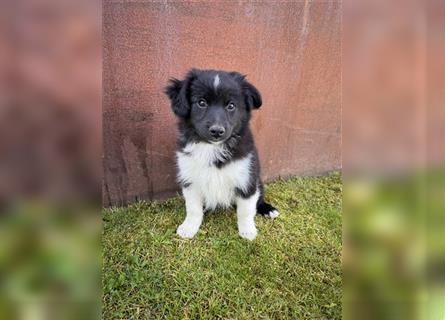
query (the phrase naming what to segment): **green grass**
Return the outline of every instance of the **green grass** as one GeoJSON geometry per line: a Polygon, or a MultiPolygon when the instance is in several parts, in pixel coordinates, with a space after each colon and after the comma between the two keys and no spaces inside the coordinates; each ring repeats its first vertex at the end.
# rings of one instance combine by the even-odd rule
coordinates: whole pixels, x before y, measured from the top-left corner
{"type": "Polygon", "coordinates": [[[125,208],[103,209],[103,319],[341,319],[341,208],[342,183],[339,172],[322,177],[299,177],[277,181],[266,186],[266,199],[279,209],[281,215],[274,222],[257,215],[256,222],[259,233],[257,238],[253,243],[238,237],[234,210],[219,210],[206,214],[201,230],[193,240],[183,240],[176,237],[175,230],[184,218],[184,201],[179,197],[163,202],[140,202],[125,208]]]}

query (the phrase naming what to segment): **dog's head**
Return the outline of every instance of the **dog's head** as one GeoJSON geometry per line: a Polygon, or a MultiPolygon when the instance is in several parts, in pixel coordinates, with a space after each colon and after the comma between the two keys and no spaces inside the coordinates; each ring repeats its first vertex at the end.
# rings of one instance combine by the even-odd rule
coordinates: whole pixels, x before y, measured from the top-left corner
{"type": "Polygon", "coordinates": [[[250,118],[250,114],[251,110],[259,108],[262,104],[261,96],[258,90],[251,84],[245,80],[245,76],[237,72],[230,72],[211,70],[202,70],[192,69],[186,76],[184,80],[171,79],[169,85],[166,87],[165,92],[171,100],[171,105],[174,113],[179,117],[190,124],[200,139],[207,142],[214,143],[219,143],[224,141],[234,134],[236,134],[246,126],[250,118]]]}

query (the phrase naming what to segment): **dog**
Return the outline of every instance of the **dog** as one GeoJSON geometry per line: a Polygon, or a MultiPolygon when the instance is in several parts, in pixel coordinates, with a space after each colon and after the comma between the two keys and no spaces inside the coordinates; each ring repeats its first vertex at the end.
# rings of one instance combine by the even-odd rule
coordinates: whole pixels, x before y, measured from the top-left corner
{"type": "Polygon", "coordinates": [[[249,125],[252,111],[259,109],[263,103],[260,92],[246,80],[246,76],[237,72],[191,69],[182,80],[170,79],[165,91],[171,102],[171,107],[178,120],[179,131],[177,153],[178,181],[185,199],[186,217],[184,221],[177,229],[177,234],[183,238],[192,238],[198,231],[203,220],[204,211],[222,207],[236,206],[238,230],[241,237],[252,241],[258,235],[254,220],[256,213],[272,219],[279,215],[278,211],[264,199],[264,188],[260,175],[260,166],[259,157],[249,125]]]}

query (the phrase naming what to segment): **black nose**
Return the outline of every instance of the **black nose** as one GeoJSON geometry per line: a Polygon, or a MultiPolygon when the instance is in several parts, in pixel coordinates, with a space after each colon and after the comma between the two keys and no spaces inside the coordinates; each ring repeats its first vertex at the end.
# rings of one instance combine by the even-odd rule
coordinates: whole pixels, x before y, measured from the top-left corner
{"type": "Polygon", "coordinates": [[[209,128],[209,131],[212,137],[216,138],[220,138],[223,134],[224,136],[225,131],[224,127],[216,125],[214,125],[209,128]]]}

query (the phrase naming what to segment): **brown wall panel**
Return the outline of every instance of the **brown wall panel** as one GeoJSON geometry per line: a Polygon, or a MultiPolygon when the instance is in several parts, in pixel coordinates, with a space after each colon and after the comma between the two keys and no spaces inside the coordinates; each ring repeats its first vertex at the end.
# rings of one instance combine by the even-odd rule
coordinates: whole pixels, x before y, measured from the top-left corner
{"type": "Polygon", "coordinates": [[[316,174],[340,168],[341,164],[341,3],[336,1],[277,3],[208,2],[194,3],[175,2],[157,3],[138,1],[104,1],[103,32],[104,58],[103,75],[104,182],[103,195],[104,205],[120,205],[139,199],[163,198],[176,192],[175,171],[175,150],[176,122],[163,88],[170,77],[182,77],[190,67],[241,71],[259,89],[263,97],[263,107],[253,115],[252,125],[262,163],[263,177],[268,180],[281,176],[316,174]]]}

